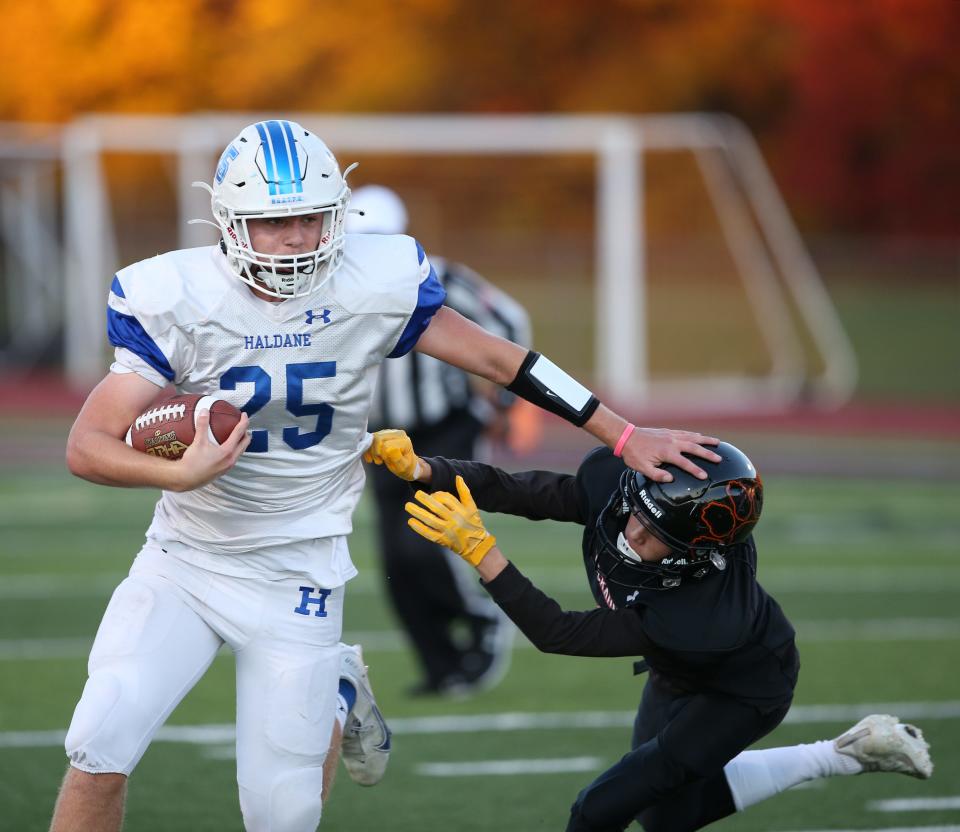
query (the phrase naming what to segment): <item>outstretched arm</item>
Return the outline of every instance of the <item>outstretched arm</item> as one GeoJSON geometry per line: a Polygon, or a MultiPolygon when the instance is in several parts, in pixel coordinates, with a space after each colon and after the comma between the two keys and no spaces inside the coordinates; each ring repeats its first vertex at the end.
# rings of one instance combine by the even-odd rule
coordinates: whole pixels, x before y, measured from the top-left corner
{"type": "MultiPolygon", "coordinates": [[[[577,390],[578,402],[588,401],[582,411],[590,414],[585,422],[577,421],[575,416],[567,416],[609,447],[618,448],[626,464],[655,481],[670,481],[673,475],[658,466],[662,463],[670,463],[701,478],[707,477],[704,471],[682,454],[688,454],[719,462],[719,457],[707,446],[717,444],[717,439],[697,432],[652,428],[636,428],[629,432],[627,420],[600,404],[596,404],[589,392],[561,370],[550,365],[552,375],[568,389],[577,390]]],[[[447,307],[440,307],[417,343],[415,349],[513,390],[542,406],[549,403],[550,391],[539,401],[540,395],[529,392],[542,384],[527,381],[531,363],[529,350],[489,333],[447,307]]]]}
{"type": "Polygon", "coordinates": [[[411,517],[408,522],[411,528],[425,538],[449,548],[475,567],[490,594],[537,648],[544,652],[585,656],[634,656],[645,652],[651,644],[642,629],[640,617],[632,610],[597,609],[580,612],[562,610],[556,601],[539,590],[508,561],[497,546],[495,538],[485,528],[470,492],[459,475],[456,482],[458,497],[448,492],[429,494],[419,490],[416,495],[417,503],[407,502],[406,508],[411,517]]]}
{"type": "Polygon", "coordinates": [[[369,448],[364,454],[364,460],[378,465],[382,464],[397,477],[408,481],[430,484],[435,491],[452,491],[456,489],[455,479],[458,475],[470,482],[477,503],[483,510],[520,516],[535,520],[551,519],[562,522],[584,523],[585,519],[576,477],[549,471],[530,471],[511,474],[491,465],[465,460],[450,460],[442,457],[422,458],[416,455],[410,438],[404,430],[386,429],[374,432],[369,448]]]}

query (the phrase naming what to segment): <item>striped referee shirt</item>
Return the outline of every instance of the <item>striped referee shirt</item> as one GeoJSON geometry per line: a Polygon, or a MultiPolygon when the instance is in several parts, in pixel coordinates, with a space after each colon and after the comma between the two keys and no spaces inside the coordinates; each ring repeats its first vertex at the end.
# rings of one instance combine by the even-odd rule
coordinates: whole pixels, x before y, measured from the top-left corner
{"type": "MultiPolygon", "coordinates": [[[[471,413],[483,424],[492,416],[491,404],[477,392],[468,374],[460,369],[412,350],[405,355],[382,363],[368,429],[372,431],[388,428],[402,429],[411,432],[428,428],[457,413],[471,413]]],[[[464,265],[430,255],[430,261],[447,293],[445,304],[488,331],[528,348],[532,341],[529,315],[518,302],[464,265]]],[[[503,405],[507,405],[509,394],[504,391],[503,405]]]]}

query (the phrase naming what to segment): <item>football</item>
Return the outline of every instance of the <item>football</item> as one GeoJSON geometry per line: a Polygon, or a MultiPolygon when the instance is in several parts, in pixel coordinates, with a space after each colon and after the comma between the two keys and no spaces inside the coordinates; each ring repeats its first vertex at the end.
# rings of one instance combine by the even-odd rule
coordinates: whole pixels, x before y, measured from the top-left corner
{"type": "Polygon", "coordinates": [[[196,436],[196,414],[205,409],[210,409],[210,421],[209,434],[211,441],[219,444],[226,440],[241,418],[241,411],[228,402],[213,396],[205,396],[198,394],[173,395],[159,402],[138,416],[128,430],[125,442],[138,451],[172,460],[181,458],[196,436]]]}

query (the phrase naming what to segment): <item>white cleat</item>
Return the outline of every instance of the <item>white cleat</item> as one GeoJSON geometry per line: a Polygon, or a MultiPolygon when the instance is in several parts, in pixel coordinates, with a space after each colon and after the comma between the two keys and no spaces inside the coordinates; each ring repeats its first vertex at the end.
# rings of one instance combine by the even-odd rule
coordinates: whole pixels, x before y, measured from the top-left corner
{"type": "Polygon", "coordinates": [[[391,733],[376,703],[370,684],[360,645],[342,645],[340,675],[354,685],[357,692],[357,699],[346,721],[341,746],[341,757],[351,779],[362,785],[369,786],[375,785],[383,778],[389,759],[391,747],[391,733]]]}
{"type": "Polygon", "coordinates": [[[901,723],[896,716],[875,714],[866,717],[834,740],[834,746],[838,752],[854,758],[863,765],[864,771],[873,772],[879,771],[900,773],[926,780],[932,776],[933,766],[929,753],[929,744],[924,740],[922,732],[913,725],[901,723]]]}

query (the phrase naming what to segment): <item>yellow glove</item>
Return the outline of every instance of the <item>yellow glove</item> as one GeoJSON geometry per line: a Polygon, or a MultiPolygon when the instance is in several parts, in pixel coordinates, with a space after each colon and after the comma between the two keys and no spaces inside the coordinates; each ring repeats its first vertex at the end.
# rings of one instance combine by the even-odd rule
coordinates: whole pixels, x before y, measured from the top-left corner
{"type": "Polygon", "coordinates": [[[437,492],[431,495],[419,489],[414,496],[423,506],[410,502],[406,502],[405,509],[412,517],[408,519],[408,526],[428,540],[450,548],[473,566],[477,566],[484,557],[496,543],[495,537],[486,531],[476,505],[468,488],[461,476],[456,476],[456,484],[460,500],[448,492],[437,492]]]}
{"type": "Polygon", "coordinates": [[[374,432],[372,444],[363,455],[364,462],[378,464],[385,464],[388,470],[397,477],[407,481],[416,480],[422,472],[420,461],[413,449],[412,442],[404,430],[386,429],[374,432]]]}

